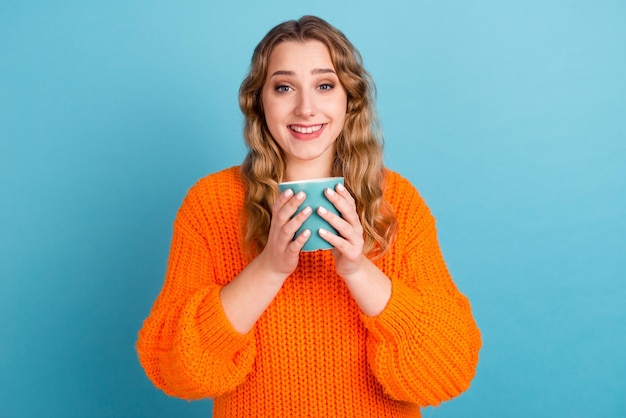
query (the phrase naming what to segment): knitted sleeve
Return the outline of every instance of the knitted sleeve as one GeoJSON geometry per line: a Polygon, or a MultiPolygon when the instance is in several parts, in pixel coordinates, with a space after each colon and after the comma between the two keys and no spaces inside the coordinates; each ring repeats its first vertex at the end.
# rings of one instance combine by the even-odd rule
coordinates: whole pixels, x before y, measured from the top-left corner
{"type": "Polygon", "coordinates": [[[376,317],[363,317],[368,332],[367,347],[368,360],[372,370],[388,395],[398,400],[413,402],[422,406],[436,405],[457,395],[468,388],[475,373],[481,341],[480,333],[473,318],[468,300],[460,293],[450,277],[439,247],[434,219],[426,205],[410,184],[402,191],[404,203],[397,214],[400,229],[404,229],[398,243],[399,268],[389,274],[392,281],[392,295],[385,309],[376,317]]]}
{"type": "Polygon", "coordinates": [[[219,293],[222,287],[216,283],[214,264],[220,257],[212,253],[207,240],[203,238],[200,232],[197,210],[199,197],[190,192],[178,213],[175,223],[164,286],[140,332],[136,347],[140,361],[147,375],[155,385],[169,395],[187,399],[195,399],[216,396],[230,391],[243,382],[251,370],[256,352],[253,333],[242,335],[233,329],[222,308],[219,293]]]}

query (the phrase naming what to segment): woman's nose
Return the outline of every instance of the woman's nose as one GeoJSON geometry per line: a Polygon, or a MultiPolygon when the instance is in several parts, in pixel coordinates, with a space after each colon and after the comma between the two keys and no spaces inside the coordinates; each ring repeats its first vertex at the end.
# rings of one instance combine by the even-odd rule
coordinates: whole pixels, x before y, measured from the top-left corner
{"type": "Polygon", "coordinates": [[[296,106],[295,110],[295,114],[299,116],[312,116],[316,114],[316,106],[314,98],[311,93],[301,91],[298,93],[296,106]]]}

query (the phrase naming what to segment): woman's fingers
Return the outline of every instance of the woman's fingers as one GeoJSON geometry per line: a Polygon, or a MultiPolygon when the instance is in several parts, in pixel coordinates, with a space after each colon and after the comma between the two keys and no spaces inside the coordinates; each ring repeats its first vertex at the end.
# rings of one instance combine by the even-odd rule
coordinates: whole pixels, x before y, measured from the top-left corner
{"type": "Polygon", "coordinates": [[[292,252],[293,253],[299,253],[309,238],[312,232],[308,229],[306,229],[291,242],[288,247],[287,250],[292,252]]]}
{"type": "Polygon", "coordinates": [[[306,197],[305,192],[300,192],[294,195],[292,190],[290,189],[281,194],[277,200],[274,206],[272,218],[272,223],[269,241],[272,237],[278,241],[277,243],[282,250],[293,249],[300,250],[310,235],[310,232],[303,236],[302,232],[294,241],[294,235],[304,222],[312,213],[312,209],[309,207],[304,208],[301,212],[294,216],[306,197]]]}
{"type": "Polygon", "coordinates": [[[302,244],[298,250],[302,247],[310,235],[309,229],[304,231],[294,239],[295,234],[302,225],[307,218],[311,215],[312,211],[311,207],[306,207],[299,213],[290,220],[283,228],[284,238],[290,241],[298,242],[302,242],[302,244]],[[302,236],[306,232],[306,236],[302,236]]]}
{"type": "Polygon", "coordinates": [[[343,185],[339,184],[335,190],[329,189],[325,190],[325,195],[330,202],[334,205],[336,209],[340,212],[341,216],[336,215],[323,208],[318,208],[318,214],[329,223],[332,227],[336,229],[341,236],[351,241],[355,239],[362,238],[363,229],[356,209],[356,203],[351,195],[343,185]]]}
{"type": "Polygon", "coordinates": [[[294,241],[294,236],[296,232],[307,218],[311,215],[312,211],[310,207],[304,208],[301,212],[297,213],[305,198],[304,193],[298,193],[294,195],[293,191],[288,190],[280,194],[273,206],[270,228],[267,242],[264,249],[260,255],[270,267],[274,271],[281,274],[288,275],[296,268],[298,263],[300,250],[310,236],[311,231],[305,231],[299,234],[294,241]]]}
{"type": "Polygon", "coordinates": [[[325,197],[331,202],[342,216],[338,216],[331,212],[322,208],[318,208],[318,214],[334,228],[338,231],[338,235],[323,229],[319,232],[321,237],[330,243],[334,247],[333,252],[335,259],[335,267],[337,272],[340,276],[344,277],[357,271],[363,258],[363,248],[364,244],[363,229],[356,208],[355,200],[343,185],[339,185],[333,190],[328,188],[325,192],[325,197]]]}
{"type": "MultiPolygon", "coordinates": [[[[347,239],[352,235],[353,229],[351,225],[346,221],[339,216],[333,213],[322,207],[319,207],[317,211],[318,215],[321,217],[327,222],[337,231],[338,235],[347,239]]],[[[332,241],[331,244],[335,244],[332,241]]],[[[324,231],[328,232],[327,230],[324,231]]],[[[320,234],[323,235],[323,233],[320,234]]]]}
{"type": "Polygon", "coordinates": [[[303,201],[305,196],[304,192],[300,192],[294,196],[293,190],[289,189],[279,195],[274,204],[272,214],[272,222],[278,221],[278,223],[282,225],[288,222],[296,211],[303,201]]]}

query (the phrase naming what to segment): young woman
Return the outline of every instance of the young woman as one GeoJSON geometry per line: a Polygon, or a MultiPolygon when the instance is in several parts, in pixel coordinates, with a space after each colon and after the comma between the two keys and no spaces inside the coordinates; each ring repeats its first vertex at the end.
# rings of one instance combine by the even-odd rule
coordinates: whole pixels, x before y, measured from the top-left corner
{"type": "Polygon", "coordinates": [[[267,34],[254,51],[250,71],[240,90],[240,105],[246,121],[244,133],[249,152],[241,167],[232,167],[201,179],[188,193],[177,215],[164,287],[139,334],[137,348],[141,364],[154,384],[170,395],[188,399],[214,398],[214,417],[417,417],[420,406],[435,405],[467,390],[475,372],[481,340],[467,299],[458,291],[449,274],[439,248],[433,216],[412,184],[382,164],[382,143],[373,102],[373,83],[362,65],[360,55],[341,32],[319,18],[308,16],[278,25],[267,34]],[[326,196],[342,216],[309,207],[294,217],[304,197],[289,190],[279,195],[278,182],[343,175],[346,186],[326,191],[326,196]],[[334,249],[300,252],[312,232],[307,230],[294,238],[294,234],[314,209],[339,232],[319,231],[334,249]]]}

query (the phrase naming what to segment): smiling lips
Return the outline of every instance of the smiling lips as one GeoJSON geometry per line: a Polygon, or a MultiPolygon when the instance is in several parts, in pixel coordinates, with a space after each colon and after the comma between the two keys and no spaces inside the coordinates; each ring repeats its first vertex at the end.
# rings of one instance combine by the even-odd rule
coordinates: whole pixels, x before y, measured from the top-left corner
{"type": "Polygon", "coordinates": [[[289,125],[289,128],[292,134],[296,139],[305,140],[309,140],[318,138],[322,133],[326,124],[320,124],[318,125],[311,125],[307,126],[301,125],[289,125]]]}
{"type": "Polygon", "coordinates": [[[292,131],[303,134],[311,134],[320,130],[320,129],[325,125],[321,124],[319,125],[309,126],[291,125],[289,126],[292,131]]]}

